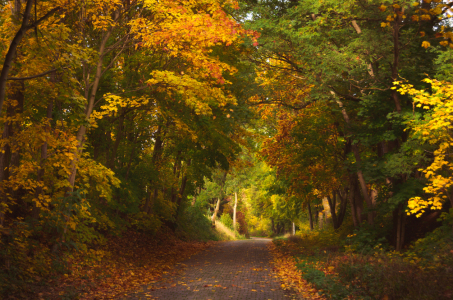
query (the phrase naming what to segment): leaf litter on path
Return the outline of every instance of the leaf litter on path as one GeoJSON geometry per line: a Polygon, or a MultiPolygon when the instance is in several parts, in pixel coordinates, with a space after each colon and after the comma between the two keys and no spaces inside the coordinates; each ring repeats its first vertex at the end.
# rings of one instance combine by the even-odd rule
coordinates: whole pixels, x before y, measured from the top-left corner
{"type": "Polygon", "coordinates": [[[294,257],[289,253],[282,252],[274,243],[270,243],[269,250],[272,255],[272,259],[271,263],[273,270],[277,274],[279,279],[283,282],[281,285],[282,289],[295,292],[303,297],[303,299],[312,300],[322,300],[327,299],[319,294],[317,289],[314,287],[315,286],[302,278],[302,273],[296,266],[296,261],[294,257]]]}
{"type": "Polygon", "coordinates": [[[64,297],[79,297],[77,299],[110,299],[124,296],[141,289],[146,285],[151,285],[156,289],[168,287],[161,285],[154,285],[166,274],[176,273],[175,265],[212,245],[215,242],[186,242],[178,239],[170,233],[161,233],[153,237],[145,234],[134,232],[127,232],[121,237],[114,237],[96,251],[101,257],[90,260],[84,255],[78,255],[68,260],[68,273],[44,283],[48,286],[39,286],[35,288],[37,299],[60,299],[64,297]]]}

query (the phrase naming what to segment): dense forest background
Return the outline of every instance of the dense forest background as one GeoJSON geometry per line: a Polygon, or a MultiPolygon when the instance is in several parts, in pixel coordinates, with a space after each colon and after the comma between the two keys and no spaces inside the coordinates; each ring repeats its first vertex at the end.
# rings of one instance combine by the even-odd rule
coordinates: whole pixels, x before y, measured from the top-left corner
{"type": "Polygon", "coordinates": [[[356,283],[376,299],[402,298],[396,293],[372,290],[373,281],[382,284],[386,276],[390,285],[420,270],[419,282],[435,284],[423,290],[438,300],[453,295],[451,284],[453,256],[453,162],[452,157],[453,87],[452,81],[453,42],[451,1],[301,0],[201,0],[193,1],[159,0],[5,0],[0,2],[0,125],[3,129],[0,147],[0,294],[20,293],[24,286],[67,273],[74,261],[100,260],[120,242],[119,236],[137,237],[124,248],[147,252],[140,245],[157,239],[159,243],[219,239],[210,224],[217,220],[234,230],[239,237],[298,234],[303,241],[293,243],[313,245],[313,250],[365,255],[386,261],[387,270],[370,269],[368,275],[352,256],[343,259],[344,277],[375,276],[375,280],[356,283]]]}

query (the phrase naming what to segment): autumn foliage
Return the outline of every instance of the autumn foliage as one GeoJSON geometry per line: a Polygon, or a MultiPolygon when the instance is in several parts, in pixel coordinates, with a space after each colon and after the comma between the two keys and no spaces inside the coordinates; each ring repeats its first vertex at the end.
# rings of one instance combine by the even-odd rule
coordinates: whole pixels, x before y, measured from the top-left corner
{"type": "MultiPolygon", "coordinates": [[[[437,0],[404,1],[314,0],[271,1],[233,0],[107,0],[85,1],[53,0],[0,0],[0,225],[0,295],[36,291],[37,282],[43,286],[54,275],[59,285],[49,295],[81,290],[88,295],[115,297],[140,285],[145,277],[153,281],[172,264],[207,246],[189,241],[216,239],[211,222],[222,220],[245,237],[251,234],[274,236],[304,231],[315,250],[317,239],[335,241],[334,250],[353,255],[332,267],[364,276],[363,263],[356,264],[355,254],[386,257],[388,264],[414,271],[430,264],[448,279],[450,266],[437,263],[441,258],[450,263],[453,202],[452,113],[453,2],[437,0]],[[398,254],[412,266],[391,260],[398,254]],[[162,254],[166,245],[172,252],[162,254]]],[[[311,297],[318,297],[294,265],[301,263],[290,256],[302,249],[288,244],[292,254],[273,249],[281,277],[294,289],[311,297]]],[[[304,265],[315,279],[322,273],[337,276],[328,264],[304,265]]],[[[378,291],[378,299],[401,294],[378,291]]],[[[392,271],[382,267],[382,274],[392,271]]]]}

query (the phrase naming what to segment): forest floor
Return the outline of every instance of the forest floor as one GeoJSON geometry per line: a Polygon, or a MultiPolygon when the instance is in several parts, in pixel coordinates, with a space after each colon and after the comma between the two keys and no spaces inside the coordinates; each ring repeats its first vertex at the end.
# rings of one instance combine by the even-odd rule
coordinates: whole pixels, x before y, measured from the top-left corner
{"type": "Polygon", "coordinates": [[[350,299],[360,299],[364,300],[379,299],[430,300],[453,299],[451,263],[453,250],[448,250],[442,260],[430,262],[428,268],[413,255],[395,252],[354,253],[342,250],[329,232],[324,232],[319,236],[303,234],[299,236],[275,239],[270,248],[273,258],[273,264],[277,274],[287,288],[295,291],[305,299],[331,299],[335,300],[350,299]],[[327,237],[330,241],[326,242],[327,237]]]}
{"type": "Polygon", "coordinates": [[[119,237],[110,237],[107,243],[94,250],[90,250],[89,255],[85,253],[70,258],[63,264],[57,267],[60,275],[56,275],[51,278],[36,278],[36,281],[13,296],[7,297],[7,299],[40,299],[50,300],[59,299],[63,300],[80,299],[123,299],[127,295],[136,291],[146,284],[153,284],[160,281],[166,275],[174,276],[176,272],[175,265],[208,248],[218,242],[187,242],[179,240],[172,233],[163,231],[152,237],[148,235],[135,232],[128,232],[119,237]],[[91,259],[86,258],[91,255],[91,259]]]}

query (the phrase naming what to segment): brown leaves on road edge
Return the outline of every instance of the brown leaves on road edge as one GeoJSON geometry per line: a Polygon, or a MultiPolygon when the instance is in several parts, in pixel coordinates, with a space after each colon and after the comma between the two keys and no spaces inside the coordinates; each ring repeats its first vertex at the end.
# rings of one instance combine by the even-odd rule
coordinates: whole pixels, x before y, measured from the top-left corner
{"type": "Polygon", "coordinates": [[[169,231],[157,233],[154,237],[141,233],[133,232],[125,232],[122,237],[111,237],[108,242],[95,252],[99,257],[95,260],[90,260],[84,255],[75,256],[69,260],[69,273],[48,282],[40,281],[48,286],[40,286],[35,288],[37,299],[59,299],[63,297],[74,297],[74,299],[110,299],[125,295],[139,290],[143,285],[156,283],[165,273],[174,272],[173,268],[176,264],[205,249],[215,242],[185,242],[178,239],[169,231]]]}
{"type": "Polygon", "coordinates": [[[291,290],[301,295],[304,299],[317,300],[322,300],[326,299],[326,298],[318,294],[317,289],[311,284],[302,278],[302,272],[296,268],[296,261],[291,254],[287,252],[283,252],[281,248],[278,247],[273,243],[270,244],[269,249],[272,255],[272,259],[271,263],[274,271],[278,274],[279,279],[283,282],[282,287],[285,290],[291,290]]]}

